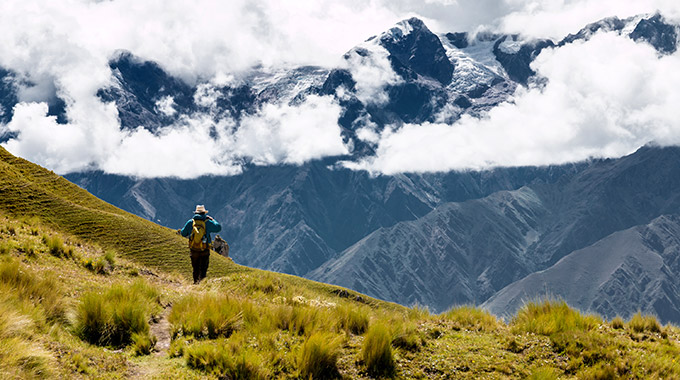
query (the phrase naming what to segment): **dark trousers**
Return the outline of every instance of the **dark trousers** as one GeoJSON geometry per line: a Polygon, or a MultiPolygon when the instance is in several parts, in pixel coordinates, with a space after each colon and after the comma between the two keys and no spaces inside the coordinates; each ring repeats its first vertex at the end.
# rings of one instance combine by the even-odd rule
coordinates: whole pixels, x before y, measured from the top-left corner
{"type": "Polygon", "coordinates": [[[206,277],[209,264],[209,253],[206,255],[194,255],[192,251],[191,260],[193,271],[193,276],[194,284],[198,284],[200,281],[206,277]]]}

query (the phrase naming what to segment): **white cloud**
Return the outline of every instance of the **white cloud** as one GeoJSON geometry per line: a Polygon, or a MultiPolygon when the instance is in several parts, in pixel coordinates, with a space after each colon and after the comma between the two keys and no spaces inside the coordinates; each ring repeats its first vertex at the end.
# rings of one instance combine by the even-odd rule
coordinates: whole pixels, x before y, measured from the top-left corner
{"type": "Polygon", "coordinates": [[[579,161],[594,157],[615,157],[625,155],[648,143],[667,145],[680,143],[680,122],[676,109],[680,101],[680,73],[675,68],[680,67],[680,54],[660,57],[650,45],[636,43],[626,37],[614,33],[596,34],[590,41],[571,44],[555,50],[544,50],[532,67],[550,80],[544,88],[518,88],[513,100],[493,109],[481,119],[465,116],[453,125],[441,124],[407,125],[397,131],[387,130],[381,136],[376,155],[357,163],[345,163],[348,167],[388,174],[411,172],[483,169],[500,166],[545,165],[579,161]]]}
{"type": "Polygon", "coordinates": [[[534,1],[516,0],[505,0],[513,11],[502,17],[500,25],[503,30],[509,33],[517,33],[531,37],[561,39],[568,34],[577,32],[587,24],[609,17],[616,16],[622,18],[631,17],[640,14],[653,13],[660,10],[664,16],[677,19],[680,15],[680,2],[673,0],[541,0],[534,1]]]}
{"type": "Polygon", "coordinates": [[[175,104],[173,96],[165,96],[158,100],[155,105],[158,111],[165,115],[170,117],[175,115],[178,112],[175,108],[175,104]]]}
{"type": "Polygon", "coordinates": [[[301,164],[310,160],[330,156],[347,154],[348,150],[342,140],[337,122],[341,112],[341,107],[330,97],[309,96],[303,104],[297,106],[266,104],[258,115],[246,117],[235,134],[235,143],[238,154],[252,159],[254,163],[262,165],[280,163],[301,164]]]}
{"type": "MultiPolygon", "coordinates": [[[[670,17],[678,17],[680,6],[676,0],[619,1],[613,0],[368,0],[303,0],[292,2],[273,0],[148,0],[89,1],[85,0],[5,0],[0,3],[0,66],[17,72],[23,83],[19,93],[21,102],[7,128],[20,134],[5,145],[10,151],[62,173],[98,167],[109,172],[142,176],[166,175],[185,176],[196,169],[187,167],[179,152],[203,148],[211,151],[200,164],[202,174],[228,174],[240,170],[239,161],[252,159],[261,164],[284,162],[293,163],[346,152],[337,125],[339,106],[328,99],[311,97],[297,108],[284,105],[266,105],[256,117],[244,119],[244,130],[235,136],[233,120],[215,120],[196,114],[155,135],[141,129],[122,132],[114,105],[102,103],[96,96],[97,90],[112,84],[108,60],[121,48],[157,63],[192,84],[198,77],[219,84],[233,81],[240,71],[259,63],[269,66],[312,64],[326,66],[339,65],[342,54],[368,37],[383,32],[399,20],[415,15],[423,17],[430,28],[438,32],[474,30],[480,24],[499,25],[507,31],[560,37],[602,17],[660,10],[670,17]],[[45,102],[57,95],[65,100],[68,124],[59,126],[54,118],[46,116],[45,102]],[[207,136],[216,132],[220,138],[210,143],[207,136]]],[[[467,138],[469,142],[456,150],[485,158],[481,161],[497,164],[527,162],[543,163],[540,143],[521,142],[522,133],[535,132],[550,144],[550,134],[543,130],[520,129],[515,137],[509,131],[525,122],[551,125],[548,111],[565,113],[555,128],[558,133],[574,133],[572,145],[584,150],[579,154],[564,154],[550,162],[595,155],[617,154],[650,137],[664,141],[674,141],[673,115],[667,113],[669,101],[649,101],[636,92],[628,95],[636,102],[625,102],[621,96],[611,97],[612,92],[630,93],[612,83],[598,83],[606,88],[590,89],[585,82],[576,87],[563,77],[559,63],[547,53],[537,68],[552,81],[544,91],[534,89],[517,94],[516,105],[506,104],[481,121],[467,118],[455,126],[427,125],[421,128],[441,137],[450,136],[447,131],[459,129],[460,139],[450,142],[455,146],[467,138]],[[504,137],[529,153],[516,155],[489,152],[479,140],[485,130],[492,142],[504,145],[504,137]],[[601,120],[606,127],[585,133],[586,120],[601,120]],[[610,113],[597,113],[618,108],[627,117],[622,121],[610,113]],[[595,144],[591,141],[608,141],[613,135],[622,138],[617,144],[595,144]],[[557,97],[561,85],[569,95],[565,100],[557,97]],[[529,111],[540,105],[543,109],[531,118],[529,111]],[[588,114],[589,119],[581,120],[577,109],[588,114]],[[562,124],[582,126],[576,132],[562,124]],[[478,127],[483,132],[473,132],[465,127],[478,127]],[[621,102],[633,107],[629,110],[620,106],[621,102]],[[503,116],[514,122],[501,123],[503,116]],[[591,106],[582,105],[589,96],[591,106]],[[495,128],[496,122],[508,128],[495,128]],[[468,147],[479,147],[481,154],[468,147]]],[[[353,62],[352,73],[363,101],[384,102],[384,84],[398,81],[383,53],[370,62],[353,62]]],[[[664,99],[677,100],[677,95],[665,86],[669,78],[660,78],[655,70],[667,70],[672,82],[676,56],[654,61],[645,73],[649,83],[629,83],[645,93],[661,93],[664,99]]],[[[400,147],[400,138],[418,128],[406,126],[402,131],[381,136],[379,156],[373,161],[361,164],[374,170],[399,171],[399,159],[390,164],[382,162],[400,147]]],[[[214,105],[216,93],[207,86],[196,94],[198,102],[207,108],[214,105]]],[[[460,167],[456,154],[443,160],[445,167],[460,167]]],[[[376,141],[371,129],[364,129],[361,136],[368,141],[376,141]]],[[[174,113],[168,99],[158,106],[170,114],[174,113]]],[[[432,170],[436,165],[413,165],[412,170],[432,170]]],[[[630,65],[623,64],[627,75],[638,75],[630,65]]],[[[565,65],[576,65],[574,57],[566,57],[565,65]]],[[[619,51],[621,63],[631,58],[619,51]]],[[[630,50],[639,53],[637,44],[630,50]]]]}
{"type": "Polygon", "coordinates": [[[383,105],[389,101],[389,97],[385,90],[385,86],[398,84],[404,80],[395,73],[388,58],[389,52],[374,40],[365,42],[359,46],[360,50],[352,50],[345,62],[345,67],[349,70],[356,85],[356,95],[359,100],[365,104],[383,105]]]}

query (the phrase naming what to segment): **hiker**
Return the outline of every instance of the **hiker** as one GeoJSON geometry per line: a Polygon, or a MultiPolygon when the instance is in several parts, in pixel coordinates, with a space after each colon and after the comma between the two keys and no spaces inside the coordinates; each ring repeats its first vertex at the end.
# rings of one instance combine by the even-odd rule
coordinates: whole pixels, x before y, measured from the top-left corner
{"type": "Polygon", "coordinates": [[[189,237],[189,244],[191,261],[193,269],[193,276],[194,284],[198,284],[202,279],[206,277],[209,261],[211,238],[209,233],[215,233],[221,231],[221,225],[210,216],[207,215],[208,212],[203,205],[197,205],[192,219],[190,219],[178,233],[185,237],[189,237]]]}

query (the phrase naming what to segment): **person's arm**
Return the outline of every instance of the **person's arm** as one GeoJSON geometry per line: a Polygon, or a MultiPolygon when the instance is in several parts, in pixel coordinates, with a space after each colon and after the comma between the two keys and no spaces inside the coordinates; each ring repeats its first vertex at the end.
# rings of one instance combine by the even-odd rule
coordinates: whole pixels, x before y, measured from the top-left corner
{"type": "Polygon", "coordinates": [[[180,234],[184,237],[188,237],[191,233],[193,226],[193,219],[190,219],[180,231],[180,234]]]}
{"type": "Polygon", "coordinates": [[[221,227],[220,223],[210,216],[208,216],[207,219],[207,226],[210,226],[210,228],[206,227],[206,231],[207,229],[209,233],[216,233],[221,231],[221,227]]]}

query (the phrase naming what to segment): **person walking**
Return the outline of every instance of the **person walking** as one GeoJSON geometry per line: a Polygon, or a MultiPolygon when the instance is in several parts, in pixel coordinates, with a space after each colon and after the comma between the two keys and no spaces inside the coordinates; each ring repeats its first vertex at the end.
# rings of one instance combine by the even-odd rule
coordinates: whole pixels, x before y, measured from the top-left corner
{"type": "Polygon", "coordinates": [[[221,231],[221,225],[215,219],[207,215],[209,211],[205,209],[204,205],[197,205],[192,218],[186,222],[183,228],[177,231],[181,236],[189,238],[189,242],[190,254],[193,271],[193,276],[194,284],[197,284],[206,277],[209,264],[209,260],[211,240],[210,233],[216,233],[221,231]]]}

